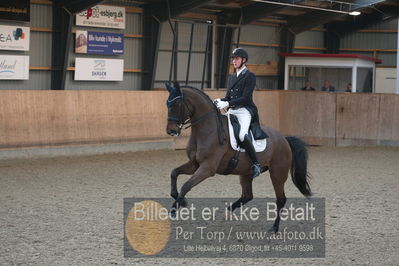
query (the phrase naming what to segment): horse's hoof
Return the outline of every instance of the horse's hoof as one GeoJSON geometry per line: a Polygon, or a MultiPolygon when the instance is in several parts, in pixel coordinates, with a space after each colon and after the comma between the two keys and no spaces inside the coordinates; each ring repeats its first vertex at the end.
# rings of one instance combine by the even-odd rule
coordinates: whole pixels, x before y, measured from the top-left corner
{"type": "Polygon", "coordinates": [[[267,231],[270,233],[277,233],[278,231],[278,227],[277,226],[273,226],[267,231]]]}
{"type": "Polygon", "coordinates": [[[176,218],[176,208],[173,208],[169,210],[169,214],[171,218],[176,218]]]}

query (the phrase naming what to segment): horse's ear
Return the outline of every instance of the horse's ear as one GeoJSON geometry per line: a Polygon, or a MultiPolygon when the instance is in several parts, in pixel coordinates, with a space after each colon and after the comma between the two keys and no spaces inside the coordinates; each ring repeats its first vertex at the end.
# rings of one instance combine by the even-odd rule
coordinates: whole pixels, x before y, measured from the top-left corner
{"type": "Polygon", "coordinates": [[[175,88],[178,95],[181,96],[183,94],[180,86],[179,82],[175,81],[174,84],[174,88],[175,88]]]}
{"type": "Polygon", "coordinates": [[[175,81],[174,83],[174,87],[178,90],[181,90],[179,82],[175,81]]]}
{"type": "Polygon", "coordinates": [[[169,93],[174,89],[167,83],[165,83],[165,85],[169,93]]]}

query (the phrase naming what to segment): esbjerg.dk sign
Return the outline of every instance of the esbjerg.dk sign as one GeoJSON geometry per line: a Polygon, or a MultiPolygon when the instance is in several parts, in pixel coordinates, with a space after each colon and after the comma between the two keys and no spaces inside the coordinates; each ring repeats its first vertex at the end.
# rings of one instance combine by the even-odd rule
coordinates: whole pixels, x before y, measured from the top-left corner
{"type": "Polygon", "coordinates": [[[111,6],[103,5],[97,5],[84,11],[76,15],[76,25],[96,27],[111,28],[125,29],[125,23],[126,13],[124,7],[111,6]]]}
{"type": "Polygon", "coordinates": [[[12,50],[27,51],[29,50],[30,36],[30,27],[12,26],[0,25],[0,50],[12,50]]]}

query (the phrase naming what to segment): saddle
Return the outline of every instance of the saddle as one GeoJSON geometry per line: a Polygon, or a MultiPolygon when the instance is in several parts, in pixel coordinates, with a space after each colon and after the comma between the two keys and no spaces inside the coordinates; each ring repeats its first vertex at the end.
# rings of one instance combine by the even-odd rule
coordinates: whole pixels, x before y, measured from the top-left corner
{"type": "MultiPolygon", "coordinates": [[[[239,158],[240,152],[245,152],[244,148],[240,148],[241,142],[239,138],[240,126],[238,119],[235,115],[230,114],[226,113],[228,120],[228,125],[230,140],[230,144],[232,149],[236,151],[235,155],[231,158],[224,172],[224,175],[231,174],[238,164],[239,162],[239,158]]],[[[267,145],[267,139],[268,135],[262,130],[258,122],[254,124],[252,119],[248,134],[252,140],[252,143],[256,152],[261,152],[265,150],[267,145]]],[[[269,170],[265,166],[262,170],[262,172],[269,170]]]]}
{"type": "MultiPolygon", "coordinates": [[[[262,152],[266,147],[267,142],[266,139],[268,136],[261,128],[258,121],[253,121],[256,119],[252,119],[249,129],[248,135],[250,136],[256,152],[262,152]]],[[[237,151],[239,150],[243,152],[246,150],[240,148],[241,144],[239,137],[240,127],[241,129],[238,119],[235,115],[231,114],[226,114],[228,117],[229,128],[230,142],[232,148],[237,151]]]]}

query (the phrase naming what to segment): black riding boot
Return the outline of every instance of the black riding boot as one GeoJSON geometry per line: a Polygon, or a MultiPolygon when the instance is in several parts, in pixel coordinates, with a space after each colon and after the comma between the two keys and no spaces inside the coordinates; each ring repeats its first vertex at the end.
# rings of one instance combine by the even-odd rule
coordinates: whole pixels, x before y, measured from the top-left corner
{"type": "Polygon", "coordinates": [[[256,153],[253,145],[248,134],[246,134],[242,142],[242,146],[246,151],[249,157],[253,164],[252,169],[253,173],[252,178],[254,178],[260,175],[261,171],[261,167],[257,159],[256,153]]]}

